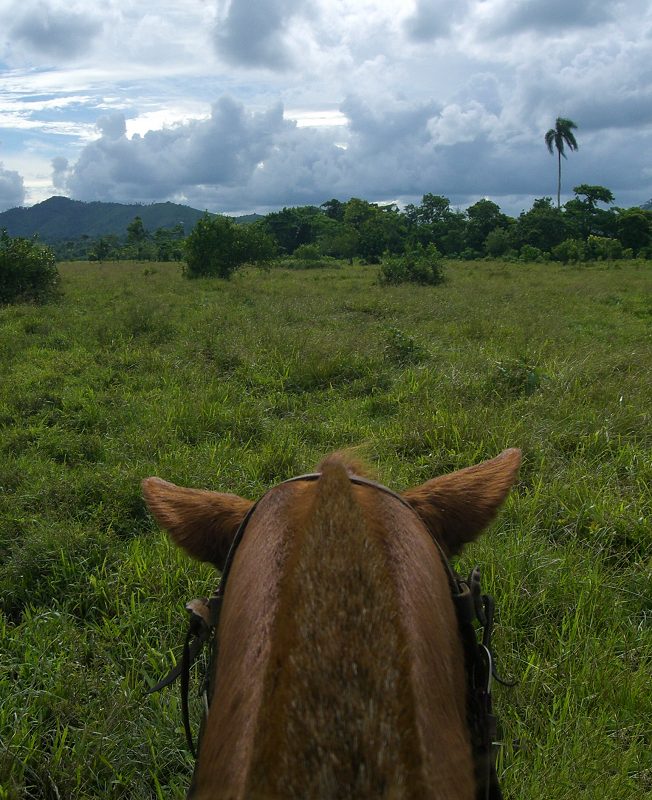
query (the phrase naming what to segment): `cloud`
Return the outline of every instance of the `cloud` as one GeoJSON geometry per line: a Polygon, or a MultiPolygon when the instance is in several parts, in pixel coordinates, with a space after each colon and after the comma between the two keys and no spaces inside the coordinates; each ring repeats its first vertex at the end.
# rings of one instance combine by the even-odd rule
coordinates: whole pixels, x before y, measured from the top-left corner
{"type": "Polygon", "coordinates": [[[67,61],[89,51],[93,46],[94,39],[102,30],[102,24],[86,11],[79,11],[42,1],[14,4],[11,16],[12,21],[8,23],[8,38],[11,43],[11,52],[27,51],[32,59],[36,58],[42,62],[51,59],[67,61]]]}
{"type": "Polygon", "coordinates": [[[310,10],[310,4],[302,0],[230,0],[224,13],[217,24],[214,41],[218,54],[225,60],[233,65],[247,67],[261,67],[276,71],[289,68],[293,61],[286,34],[290,23],[294,17],[310,10]]]}
{"type": "Polygon", "coordinates": [[[65,190],[67,181],[69,174],[69,163],[67,159],[63,157],[56,157],[51,161],[52,171],[52,184],[55,189],[60,190],[65,190]]]}
{"type": "Polygon", "coordinates": [[[404,21],[403,25],[405,33],[410,40],[417,43],[426,42],[445,37],[450,33],[453,23],[463,16],[469,3],[462,0],[452,4],[441,0],[417,0],[415,12],[404,21]]]}
{"type": "Polygon", "coordinates": [[[246,184],[259,164],[270,154],[277,138],[284,130],[296,128],[293,122],[284,121],[282,105],[276,104],[264,112],[247,112],[243,105],[228,97],[223,97],[214,104],[209,120],[196,120],[129,138],[125,135],[126,124],[123,114],[115,114],[98,120],[101,137],[85,147],[76,163],[71,167],[67,181],[67,189],[80,199],[144,200],[163,197],[168,198],[184,192],[190,187],[207,186],[228,186],[246,184]]]}
{"type": "Polygon", "coordinates": [[[562,36],[567,33],[568,29],[594,27],[611,20],[614,13],[612,5],[601,0],[582,0],[582,2],[572,2],[568,0],[522,0],[518,4],[508,0],[499,0],[493,3],[489,2],[483,11],[483,15],[487,21],[485,32],[492,35],[507,36],[524,32],[537,32],[552,33],[562,36]]]}
{"type": "Polygon", "coordinates": [[[0,211],[19,206],[23,204],[25,199],[25,192],[23,179],[18,172],[5,169],[0,161],[0,211]]]}
{"type": "MultiPolygon", "coordinates": [[[[507,198],[507,211],[517,213],[534,198],[555,193],[556,165],[544,146],[543,135],[531,137],[519,126],[512,126],[500,105],[494,82],[479,73],[469,84],[480,86],[490,105],[466,97],[467,88],[451,103],[386,98],[373,104],[357,95],[348,96],[339,110],[347,118],[347,126],[315,128],[301,127],[283,117],[283,105],[274,104],[264,111],[251,111],[227,95],[213,104],[210,117],[128,138],[123,114],[106,115],[98,120],[99,138],[87,144],[73,165],[60,158],[53,161],[53,185],[82,200],[111,200],[120,202],[174,200],[213,210],[230,211],[259,210],[288,205],[319,204],[330,197],[362,196],[375,201],[404,198],[408,201],[429,192],[446,195],[461,206],[487,195],[500,204],[507,198]]],[[[627,150],[620,149],[617,131],[607,141],[587,132],[565,170],[565,193],[591,173],[591,182],[624,189],[641,182],[627,150]],[[602,169],[591,168],[592,157],[600,146],[602,169]]],[[[632,138],[639,152],[652,152],[649,133],[632,138]]]]}
{"type": "Polygon", "coordinates": [[[455,103],[447,106],[437,118],[430,121],[428,127],[434,143],[438,145],[452,145],[457,143],[474,141],[484,134],[489,134],[498,126],[499,120],[495,115],[488,112],[483,105],[476,101],[472,101],[465,106],[461,106],[455,103]]]}
{"type": "Polygon", "coordinates": [[[356,95],[351,95],[341,104],[341,110],[348,119],[351,132],[357,139],[357,146],[371,155],[401,142],[427,139],[426,128],[428,122],[441,108],[435,101],[413,102],[383,98],[382,102],[371,103],[356,95]]]}
{"type": "Polygon", "coordinates": [[[107,140],[117,140],[125,136],[126,132],[126,121],[123,113],[115,112],[114,113],[100,117],[95,125],[101,133],[103,138],[107,140]]]}

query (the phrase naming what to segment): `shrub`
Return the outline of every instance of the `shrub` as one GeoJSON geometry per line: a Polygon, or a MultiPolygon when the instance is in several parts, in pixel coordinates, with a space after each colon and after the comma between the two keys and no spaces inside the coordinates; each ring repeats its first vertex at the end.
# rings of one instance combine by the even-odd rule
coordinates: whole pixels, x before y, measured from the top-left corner
{"type": "Polygon", "coordinates": [[[481,258],[482,254],[470,247],[467,247],[461,251],[460,256],[461,260],[476,260],[481,258]]]}
{"type": "Polygon", "coordinates": [[[191,277],[211,277],[229,278],[237,268],[246,263],[258,263],[269,260],[274,255],[274,245],[270,237],[255,225],[237,224],[226,217],[205,214],[198,222],[186,241],[186,254],[187,274],[191,277]]]}
{"type": "Polygon", "coordinates": [[[509,231],[503,228],[497,227],[488,234],[485,240],[484,247],[487,254],[493,257],[499,257],[504,255],[511,249],[512,241],[509,231]]]}
{"type": "Polygon", "coordinates": [[[30,301],[42,302],[50,298],[55,292],[59,279],[55,256],[49,248],[39,245],[36,241],[22,238],[11,238],[4,229],[0,235],[0,304],[30,301]]]}
{"type": "Polygon", "coordinates": [[[595,260],[614,260],[622,258],[623,252],[622,244],[619,240],[612,238],[593,235],[589,235],[587,242],[587,254],[590,259],[595,260]]]}
{"type": "Polygon", "coordinates": [[[394,327],[388,328],[388,337],[387,342],[384,348],[384,354],[387,359],[400,365],[413,364],[419,363],[426,359],[428,355],[427,350],[411,336],[394,327]]]}
{"type": "Polygon", "coordinates": [[[540,248],[525,243],[520,249],[520,260],[524,262],[539,262],[543,261],[543,254],[540,248]]]}
{"type": "Polygon", "coordinates": [[[586,260],[586,247],[583,241],[576,239],[567,239],[552,248],[552,255],[555,259],[564,263],[573,262],[577,262],[586,260]]]}
{"type": "Polygon", "coordinates": [[[392,255],[385,253],[381,265],[379,277],[380,283],[386,285],[390,284],[394,285],[402,283],[409,282],[425,285],[435,285],[443,282],[444,278],[442,256],[432,243],[426,248],[419,244],[411,250],[401,255],[392,255]]]}
{"type": "Polygon", "coordinates": [[[302,244],[297,247],[293,253],[293,257],[298,260],[305,261],[318,261],[321,257],[320,251],[318,246],[314,244],[302,244]]]}

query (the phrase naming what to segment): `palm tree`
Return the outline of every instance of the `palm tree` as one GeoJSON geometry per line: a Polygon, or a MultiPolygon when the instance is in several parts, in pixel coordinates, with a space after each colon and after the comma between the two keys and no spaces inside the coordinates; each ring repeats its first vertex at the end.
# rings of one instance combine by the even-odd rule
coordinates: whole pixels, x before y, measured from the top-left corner
{"type": "Polygon", "coordinates": [[[577,125],[571,120],[559,117],[556,120],[555,127],[550,129],[545,135],[545,141],[550,153],[553,154],[553,146],[556,148],[558,156],[558,190],[557,194],[558,206],[558,210],[560,207],[561,179],[561,160],[562,156],[566,158],[564,150],[566,144],[570,150],[578,150],[578,145],[572,130],[577,129],[577,125]]]}

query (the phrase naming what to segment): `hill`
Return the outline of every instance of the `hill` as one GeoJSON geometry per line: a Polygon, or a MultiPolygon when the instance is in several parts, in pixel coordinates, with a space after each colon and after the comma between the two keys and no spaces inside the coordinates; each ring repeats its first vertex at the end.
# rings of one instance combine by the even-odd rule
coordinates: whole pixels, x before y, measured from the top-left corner
{"type": "MultiPolygon", "coordinates": [[[[169,202],[145,205],[96,202],[83,202],[56,195],[29,208],[19,207],[0,213],[0,229],[5,228],[10,235],[29,238],[36,235],[45,243],[54,243],[88,236],[92,238],[112,234],[122,236],[135,216],[140,216],[146,229],[152,231],[161,228],[173,228],[181,222],[187,234],[205,212],[186,206],[169,202]]],[[[255,214],[234,218],[239,222],[249,222],[259,217],[255,214]]]]}

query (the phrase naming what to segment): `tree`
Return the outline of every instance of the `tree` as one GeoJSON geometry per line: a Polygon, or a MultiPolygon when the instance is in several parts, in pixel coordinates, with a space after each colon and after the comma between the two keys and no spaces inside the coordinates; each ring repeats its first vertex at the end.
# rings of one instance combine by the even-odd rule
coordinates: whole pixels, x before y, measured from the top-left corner
{"type": "Polygon", "coordinates": [[[432,243],[425,248],[420,244],[399,255],[393,255],[387,252],[383,257],[379,274],[379,284],[384,285],[395,285],[408,282],[424,285],[437,285],[444,281],[443,263],[441,254],[432,243]]]}
{"type": "Polygon", "coordinates": [[[478,254],[482,252],[486,238],[490,232],[497,228],[507,228],[510,223],[509,218],[500,211],[500,207],[495,203],[485,198],[470,206],[466,212],[468,220],[466,232],[466,246],[478,254]]]}
{"type": "Polygon", "coordinates": [[[625,210],[618,210],[617,229],[618,237],[625,248],[631,248],[636,254],[648,246],[649,246],[652,238],[652,213],[639,208],[633,208],[625,210]]]}
{"type": "Polygon", "coordinates": [[[555,127],[548,130],[545,136],[545,142],[550,153],[553,154],[553,147],[557,150],[558,160],[558,178],[557,207],[560,208],[561,182],[561,157],[567,158],[564,150],[566,145],[571,150],[578,150],[578,145],[572,130],[577,129],[577,125],[571,120],[560,117],[556,119],[555,127]]]}
{"type": "Polygon", "coordinates": [[[550,252],[552,248],[561,243],[567,236],[565,215],[562,211],[553,205],[551,197],[535,199],[531,209],[520,214],[515,226],[513,234],[515,245],[519,248],[527,244],[538,248],[544,252],[550,252]]]}
{"type": "Polygon", "coordinates": [[[403,216],[393,204],[381,206],[356,198],[351,198],[346,204],[343,219],[344,226],[354,230],[357,235],[357,255],[368,263],[379,263],[382,255],[386,251],[393,253],[401,252],[404,248],[405,234],[405,221],[403,216]]]}
{"type": "Polygon", "coordinates": [[[336,224],[325,213],[315,206],[304,206],[302,207],[285,207],[281,211],[268,213],[260,223],[264,230],[276,240],[282,253],[292,254],[296,248],[302,245],[314,243],[329,225],[336,224]]]}
{"type": "Polygon", "coordinates": [[[565,217],[577,234],[586,239],[589,235],[598,235],[610,237],[616,233],[617,218],[614,212],[597,208],[598,201],[609,205],[614,199],[613,193],[605,187],[597,185],[582,184],[573,188],[576,196],[574,199],[565,204],[565,217]]]}
{"type": "Polygon", "coordinates": [[[49,248],[39,245],[36,241],[23,238],[12,238],[3,229],[0,233],[0,304],[30,301],[43,302],[55,294],[59,279],[55,257],[49,248]]]}
{"type": "MultiPolygon", "coordinates": [[[[423,195],[421,204],[417,206],[410,204],[406,205],[404,214],[408,227],[408,240],[406,244],[406,250],[420,243],[425,247],[432,242],[441,252],[448,253],[452,252],[446,241],[455,223],[455,212],[451,211],[449,198],[428,193],[423,195]]],[[[466,219],[464,219],[462,229],[466,228],[466,219]]]]}
{"type": "Polygon", "coordinates": [[[405,209],[405,215],[410,225],[430,225],[447,221],[451,214],[450,201],[447,197],[427,193],[423,195],[421,204],[418,207],[412,204],[408,204],[405,209]]]}
{"type": "Polygon", "coordinates": [[[114,255],[118,250],[118,246],[117,237],[114,235],[107,235],[101,237],[96,240],[93,248],[88,251],[89,260],[94,261],[103,261],[113,254],[114,255]]]}
{"type": "Polygon", "coordinates": [[[127,245],[126,252],[127,258],[134,258],[141,259],[153,255],[152,248],[147,248],[149,237],[148,231],[145,229],[142,218],[137,215],[127,227],[127,245]]]}
{"type": "Polygon", "coordinates": [[[358,233],[351,225],[347,225],[343,224],[337,224],[335,228],[323,236],[320,240],[320,246],[323,253],[330,256],[347,259],[351,265],[359,249],[359,237],[358,233]]]}
{"type": "Polygon", "coordinates": [[[334,198],[321,204],[320,206],[328,217],[339,222],[343,221],[345,206],[346,204],[334,198]]]}
{"type": "Polygon", "coordinates": [[[190,277],[211,277],[230,278],[234,271],[244,263],[256,263],[268,260],[274,255],[275,248],[272,239],[259,227],[254,224],[248,225],[238,225],[227,217],[205,214],[198,222],[186,241],[186,254],[187,272],[190,277]]]}

